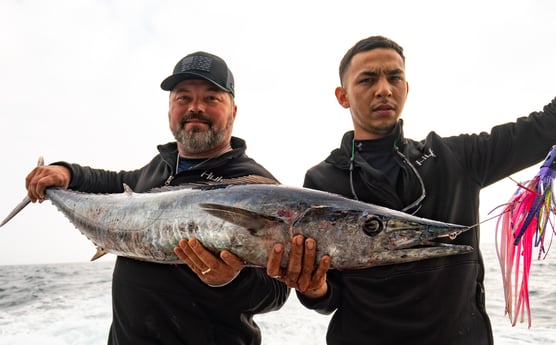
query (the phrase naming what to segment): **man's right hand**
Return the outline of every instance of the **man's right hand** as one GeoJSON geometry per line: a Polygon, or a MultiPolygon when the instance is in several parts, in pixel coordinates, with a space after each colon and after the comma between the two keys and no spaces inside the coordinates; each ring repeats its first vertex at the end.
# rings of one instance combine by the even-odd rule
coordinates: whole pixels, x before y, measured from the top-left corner
{"type": "Polygon", "coordinates": [[[26,187],[29,199],[33,202],[39,201],[40,202],[44,201],[45,197],[44,193],[46,188],[51,187],[58,187],[67,188],[69,185],[71,177],[71,173],[66,167],[58,165],[50,165],[48,166],[39,166],[33,169],[26,177],[26,187]]]}
{"type": "Polygon", "coordinates": [[[284,256],[284,246],[281,244],[276,244],[270,252],[267,264],[267,274],[270,276],[283,282],[290,288],[294,288],[310,298],[319,298],[323,296],[327,293],[328,289],[326,278],[326,274],[330,267],[330,256],[324,255],[317,261],[316,254],[316,248],[317,244],[315,240],[311,238],[306,239],[301,235],[295,235],[292,240],[287,267],[283,268],[281,266],[282,257],[284,256]],[[315,268],[317,262],[318,266],[315,268]]]}

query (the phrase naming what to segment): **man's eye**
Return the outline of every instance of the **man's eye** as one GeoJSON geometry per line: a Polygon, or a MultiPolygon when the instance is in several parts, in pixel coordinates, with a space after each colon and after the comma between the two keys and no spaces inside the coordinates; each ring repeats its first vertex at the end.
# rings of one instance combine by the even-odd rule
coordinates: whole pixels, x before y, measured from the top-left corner
{"type": "Polygon", "coordinates": [[[399,82],[404,80],[402,76],[391,76],[390,79],[393,82],[399,82]]]}

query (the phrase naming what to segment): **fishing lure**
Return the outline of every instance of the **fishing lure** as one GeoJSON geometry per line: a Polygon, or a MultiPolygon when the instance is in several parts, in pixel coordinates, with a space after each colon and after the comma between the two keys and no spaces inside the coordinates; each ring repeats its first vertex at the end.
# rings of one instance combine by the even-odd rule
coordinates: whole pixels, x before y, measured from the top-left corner
{"type": "Polygon", "coordinates": [[[534,252],[537,247],[537,259],[544,259],[548,253],[555,231],[556,198],[555,194],[556,188],[553,181],[556,176],[556,145],[553,145],[550,151],[536,176],[531,180],[522,184],[518,183],[518,188],[508,203],[504,205],[503,211],[499,217],[496,227],[496,249],[501,268],[505,297],[505,312],[509,317],[514,327],[519,317],[522,323],[527,315],[529,329],[531,325],[531,314],[529,296],[529,275],[534,252]]]}

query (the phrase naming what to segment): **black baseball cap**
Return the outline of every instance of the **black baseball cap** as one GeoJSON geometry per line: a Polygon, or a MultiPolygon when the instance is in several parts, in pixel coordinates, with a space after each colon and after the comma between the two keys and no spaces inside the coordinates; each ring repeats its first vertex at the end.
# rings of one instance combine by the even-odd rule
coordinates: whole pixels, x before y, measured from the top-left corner
{"type": "Polygon", "coordinates": [[[226,62],[218,56],[208,53],[199,51],[188,55],[181,59],[176,65],[171,75],[162,81],[161,86],[162,90],[170,91],[179,83],[184,80],[193,79],[201,79],[209,81],[218,87],[234,96],[234,80],[232,72],[228,68],[226,62]]]}

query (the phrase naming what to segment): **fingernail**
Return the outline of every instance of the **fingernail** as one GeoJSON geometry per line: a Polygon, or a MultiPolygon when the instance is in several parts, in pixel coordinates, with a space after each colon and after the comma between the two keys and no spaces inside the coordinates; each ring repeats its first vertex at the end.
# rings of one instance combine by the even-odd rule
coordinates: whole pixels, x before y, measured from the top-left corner
{"type": "Polygon", "coordinates": [[[277,245],[275,246],[274,247],[274,252],[278,254],[282,252],[282,247],[281,245],[277,245]]]}
{"type": "Polygon", "coordinates": [[[301,245],[303,242],[303,238],[301,236],[297,236],[299,237],[296,237],[295,242],[296,244],[301,245]]]}
{"type": "Polygon", "coordinates": [[[196,239],[190,239],[188,242],[190,247],[194,248],[197,244],[197,243],[196,239]]]}
{"type": "Polygon", "coordinates": [[[313,249],[314,247],[314,241],[312,240],[307,240],[306,243],[306,247],[309,249],[313,249]]]}

